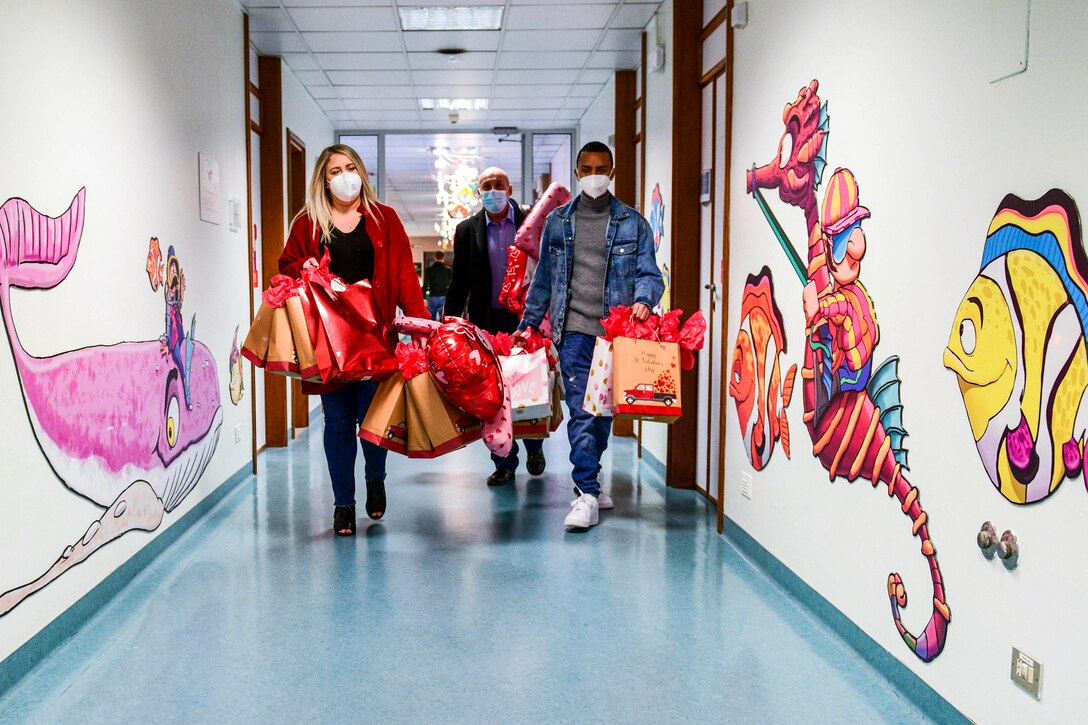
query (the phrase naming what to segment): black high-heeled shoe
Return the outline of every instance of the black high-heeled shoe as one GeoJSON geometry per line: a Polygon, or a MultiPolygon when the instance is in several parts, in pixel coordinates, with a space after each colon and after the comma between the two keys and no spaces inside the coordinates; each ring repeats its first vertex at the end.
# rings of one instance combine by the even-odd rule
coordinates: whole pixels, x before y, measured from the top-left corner
{"type": "Polygon", "coordinates": [[[335,506],[333,528],[334,534],[338,536],[354,536],[356,533],[356,508],[354,504],[347,506],[335,506]]]}
{"type": "Polygon", "coordinates": [[[386,496],[384,484],[385,478],[381,477],[366,481],[367,499],[365,508],[369,517],[374,520],[378,520],[382,518],[386,509],[386,496]]]}

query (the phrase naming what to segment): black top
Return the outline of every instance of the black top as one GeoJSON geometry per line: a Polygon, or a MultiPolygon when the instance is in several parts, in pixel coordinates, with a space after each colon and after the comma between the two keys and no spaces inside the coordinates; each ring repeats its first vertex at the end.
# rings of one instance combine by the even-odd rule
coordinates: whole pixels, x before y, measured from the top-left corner
{"type": "Polygon", "coordinates": [[[441,297],[446,295],[453,273],[452,269],[444,263],[436,261],[426,270],[425,277],[424,291],[427,296],[441,297]]]}
{"type": "Polygon", "coordinates": [[[374,258],[374,247],[366,229],[365,218],[361,218],[354,230],[345,233],[334,226],[332,228],[331,241],[326,245],[330,255],[330,271],[349,284],[364,280],[371,280],[373,276],[374,258]]]}

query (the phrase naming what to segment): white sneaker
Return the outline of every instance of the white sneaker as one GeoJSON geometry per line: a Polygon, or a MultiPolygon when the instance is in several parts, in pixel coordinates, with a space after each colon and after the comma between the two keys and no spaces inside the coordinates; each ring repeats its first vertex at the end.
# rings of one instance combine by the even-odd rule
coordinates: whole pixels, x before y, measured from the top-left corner
{"type": "Polygon", "coordinates": [[[614,509],[614,503],[610,496],[606,492],[601,491],[598,498],[598,505],[600,510],[614,509]]]}
{"type": "Polygon", "coordinates": [[[572,511],[565,517],[564,526],[575,528],[587,528],[599,524],[599,506],[598,499],[592,495],[583,493],[571,503],[572,511]]]}

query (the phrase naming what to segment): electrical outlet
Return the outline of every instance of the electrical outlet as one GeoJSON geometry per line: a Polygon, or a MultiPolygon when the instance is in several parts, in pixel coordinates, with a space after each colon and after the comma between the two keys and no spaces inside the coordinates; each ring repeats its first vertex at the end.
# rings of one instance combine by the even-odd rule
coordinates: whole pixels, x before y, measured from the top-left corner
{"type": "Polygon", "coordinates": [[[236,444],[241,442],[242,434],[242,424],[238,423],[235,427],[234,432],[234,439],[236,444]]]}
{"type": "Polygon", "coordinates": [[[752,499],[752,476],[747,472],[741,472],[741,494],[746,498],[750,500],[752,499]]]}
{"type": "Polygon", "coordinates": [[[1012,653],[1010,677],[1015,683],[1034,697],[1040,700],[1040,690],[1042,670],[1042,663],[1035,659],[1023,653],[1014,646],[1012,653]]]}

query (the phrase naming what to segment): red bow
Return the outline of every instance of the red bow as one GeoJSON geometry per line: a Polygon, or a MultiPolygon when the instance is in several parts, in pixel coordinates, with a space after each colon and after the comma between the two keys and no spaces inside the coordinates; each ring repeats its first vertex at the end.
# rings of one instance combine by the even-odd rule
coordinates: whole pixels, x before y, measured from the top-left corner
{"type": "Polygon", "coordinates": [[[394,350],[395,357],[405,379],[409,380],[428,371],[428,361],[426,351],[420,347],[399,343],[394,350]]]}

